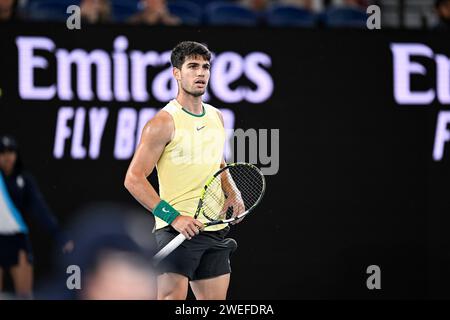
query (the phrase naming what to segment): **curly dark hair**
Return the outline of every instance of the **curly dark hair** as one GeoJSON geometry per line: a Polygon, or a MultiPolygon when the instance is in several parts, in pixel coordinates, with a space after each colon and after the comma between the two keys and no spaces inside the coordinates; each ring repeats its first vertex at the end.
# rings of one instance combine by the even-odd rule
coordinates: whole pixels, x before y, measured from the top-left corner
{"type": "Polygon", "coordinates": [[[211,58],[211,53],[207,47],[203,44],[197,42],[191,41],[183,41],[175,46],[171,54],[171,60],[172,66],[181,69],[182,65],[186,60],[186,58],[199,56],[208,61],[209,62],[211,58]]]}

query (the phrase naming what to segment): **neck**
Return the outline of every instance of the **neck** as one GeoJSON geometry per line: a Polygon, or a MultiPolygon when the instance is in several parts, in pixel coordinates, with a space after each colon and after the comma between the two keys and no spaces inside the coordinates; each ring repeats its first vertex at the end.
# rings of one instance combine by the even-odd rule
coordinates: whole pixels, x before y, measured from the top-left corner
{"type": "Polygon", "coordinates": [[[203,111],[202,102],[201,96],[197,97],[195,97],[191,95],[179,93],[176,99],[181,106],[183,106],[183,108],[191,113],[196,114],[202,114],[203,111]]]}

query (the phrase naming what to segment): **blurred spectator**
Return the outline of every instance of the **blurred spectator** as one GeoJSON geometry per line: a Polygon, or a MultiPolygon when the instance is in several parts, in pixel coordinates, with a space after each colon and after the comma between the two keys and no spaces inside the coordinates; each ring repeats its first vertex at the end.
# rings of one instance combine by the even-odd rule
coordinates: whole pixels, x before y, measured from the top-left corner
{"type": "Polygon", "coordinates": [[[112,203],[98,203],[89,206],[75,213],[76,219],[71,225],[68,231],[76,243],[76,247],[70,255],[59,256],[55,257],[55,269],[52,274],[52,278],[45,281],[38,288],[37,299],[92,300],[157,300],[157,272],[152,265],[152,259],[156,249],[155,241],[152,231],[154,224],[154,218],[142,209],[137,210],[125,206],[112,203]],[[68,288],[67,282],[70,275],[65,272],[69,266],[77,266],[80,270],[80,288],[68,288]]]}
{"type": "Polygon", "coordinates": [[[94,24],[97,23],[109,22],[111,19],[111,6],[109,0],[82,0],[80,5],[82,21],[88,23],[94,24]]]}
{"type": "Polygon", "coordinates": [[[18,3],[14,0],[0,0],[0,22],[4,22],[9,21],[15,19],[15,15],[17,4],[18,3]]]}
{"type": "Polygon", "coordinates": [[[152,272],[151,266],[140,259],[138,255],[118,251],[104,252],[100,257],[95,269],[91,270],[91,272],[87,274],[83,289],[81,292],[80,298],[84,300],[157,300],[157,282],[156,273],[152,272]]]}
{"type": "Polygon", "coordinates": [[[74,246],[73,241],[67,241],[64,235],[59,231],[57,223],[46,204],[32,175],[23,170],[17,143],[13,137],[5,135],[0,137],[0,292],[2,288],[3,272],[9,272],[12,278],[16,295],[20,298],[28,299],[32,298],[33,274],[33,256],[29,236],[29,231],[25,219],[32,214],[62,245],[63,252],[70,252],[74,246]]]}
{"type": "Polygon", "coordinates": [[[329,1],[329,5],[335,7],[342,7],[340,6],[347,7],[353,7],[359,9],[365,10],[373,1],[369,0],[331,0],[333,1],[329,1]]]}
{"type": "Polygon", "coordinates": [[[435,7],[439,20],[436,26],[435,25],[435,29],[440,30],[450,30],[450,0],[436,0],[435,5],[435,7]]]}
{"type": "Polygon", "coordinates": [[[292,6],[298,7],[312,11],[314,8],[314,0],[280,0],[279,3],[292,6]]]}
{"type": "Polygon", "coordinates": [[[256,13],[263,13],[267,8],[270,3],[270,0],[242,0],[241,3],[244,6],[248,8],[256,13]]]}
{"type": "Polygon", "coordinates": [[[173,26],[181,24],[181,20],[177,17],[171,14],[168,9],[167,4],[165,0],[142,0],[143,10],[130,18],[129,22],[133,24],[163,25],[173,26]]]}
{"type": "Polygon", "coordinates": [[[245,7],[249,9],[256,15],[257,23],[259,25],[264,25],[266,24],[266,20],[267,10],[269,7],[272,1],[270,0],[241,0],[240,3],[243,7],[245,7]]]}

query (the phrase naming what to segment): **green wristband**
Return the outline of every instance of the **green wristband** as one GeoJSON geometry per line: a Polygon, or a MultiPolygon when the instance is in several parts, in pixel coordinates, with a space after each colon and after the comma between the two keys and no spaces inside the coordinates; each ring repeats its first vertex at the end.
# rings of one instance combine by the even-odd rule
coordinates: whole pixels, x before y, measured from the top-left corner
{"type": "Polygon", "coordinates": [[[163,200],[161,200],[155,208],[154,207],[153,213],[155,216],[161,219],[170,225],[180,213],[170,205],[170,204],[163,200]]]}

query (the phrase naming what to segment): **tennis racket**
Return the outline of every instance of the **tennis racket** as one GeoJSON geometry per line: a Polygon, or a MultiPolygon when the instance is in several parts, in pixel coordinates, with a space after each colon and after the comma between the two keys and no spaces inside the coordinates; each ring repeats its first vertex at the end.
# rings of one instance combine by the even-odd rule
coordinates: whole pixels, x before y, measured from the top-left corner
{"type": "MultiPolygon", "coordinates": [[[[204,228],[214,225],[223,224],[228,224],[243,218],[247,215],[260,203],[265,191],[265,178],[261,171],[254,165],[245,163],[234,163],[228,165],[221,169],[208,180],[202,191],[200,199],[194,216],[195,220],[201,214],[210,221],[204,224],[204,228]]],[[[154,256],[154,262],[158,263],[178,247],[187,238],[181,233],[172,240],[154,256]]]]}

